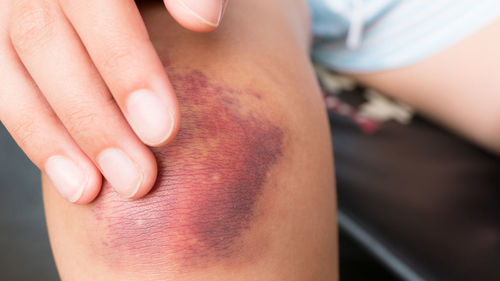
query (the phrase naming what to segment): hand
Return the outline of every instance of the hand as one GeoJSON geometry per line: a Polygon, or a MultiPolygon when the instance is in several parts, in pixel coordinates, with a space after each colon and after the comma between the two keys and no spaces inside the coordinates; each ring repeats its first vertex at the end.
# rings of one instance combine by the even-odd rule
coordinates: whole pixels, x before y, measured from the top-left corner
{"type": "MultiPolygon", "coordinates": [[[[159,58],[150,41],[140,14],[133,0],[2,0],[0,4],[0,119],[30,159],[44,172],[48,175],[63,197],[72,202],[83,204],[91,202],[100,191],[102,180],[101,172],[120,195],[131,198],[138,198],[148,193],[156,180],[157,170],[155,158],[147,146],[162,146],[171,140],[178,130],[180,118],[176,97],[159,58]]],[[[213,30],[219,25],[227,0],[165,0],[165,4],[171,15],[183,26],[194,31],[205,32],[213,30]]]]}

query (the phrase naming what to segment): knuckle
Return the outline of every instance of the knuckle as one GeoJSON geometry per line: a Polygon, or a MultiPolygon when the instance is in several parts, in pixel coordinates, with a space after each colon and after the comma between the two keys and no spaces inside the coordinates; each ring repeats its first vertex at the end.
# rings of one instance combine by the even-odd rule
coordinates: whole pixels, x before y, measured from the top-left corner
{"type": "Polygon", "coordinates": [[[137,55],[141,50],[137,47],[132,46],[132,44],[125,44],[127,43],[119,44],[118,43],[113,46],[107,50],[112,50],[104,55],[102,60],[102,64],[103,70],[112,73],[124,68],[124,66],[134,64],[137,62],[139,56],[137,55]]]}
{"type": "Polygon", "coordinates": [[[99,62],[101,70],[111,74],[118,71],[122,72],[127,69],[127,66],[134,65],[140,65],[144,63],[142,54],[144,50],[143,46],[147,44],[148,39],[132,38],[127,35],[113,35],[106,43],[106,48],[102,50],[99,62]]]}
{"type": "Polygon", "coordinates": [[[20,1],[14,5],[9,31],[12,42],[17,49],[23,51],[37,46],[50,38],[54,34],[55,12],[53,7],[45,1],[38,1],[29,0],[25,1],[20,1]]]}
{"type": "Polygon", "coordinates": [[[78,104],[75,106],[71,106],[66,108],[64,113],[62,113],[61,118],[68,132],[76,138],[84,139],[95,138],[97,134],[104,136],[103,132],[95,133],[96,129],[103,128],[103,124],[107,122],[113,123],[114,122],[109,120],[116,120],[116,112],[112,109],[117,105],[111,96],[106,96],[105,99],[98,103],[94,100],[82,101],[73,101],[73,104],[78,104]]]}
{"type": "Polygon", "coordinates": [[[65,115],[64,122],[67,129],[72,135],[77,134],[77,135],[81,134],[85,135],[93,128],[98,124],[97,115],[90,111],[82,107],[74,107],[70,109],[65,115]]]}
{"type": "Polygon", "coordinates": [[[12,135],[16,140],[18,144],[22,147],[24,147],[29,144],[33,143],[34,135],[36,135],[37,128],[34,126],[35,122],[31,122],[30,120],[19,120],[16,124],[9,128],[9,130],[12,135]]]}

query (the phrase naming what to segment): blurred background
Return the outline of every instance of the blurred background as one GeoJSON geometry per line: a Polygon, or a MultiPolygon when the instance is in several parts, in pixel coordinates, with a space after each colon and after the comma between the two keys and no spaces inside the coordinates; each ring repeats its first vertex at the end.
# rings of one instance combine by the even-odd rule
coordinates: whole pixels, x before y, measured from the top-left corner
{"type": "Polygon", "coordinates": [[[51,252],[45,223],[41,192],[40,174],[37,168],[32,164],[18,147],[0,123],[0,269],[1,275],[0,280],[10,281],[21,280],[58,280],[57,274],[51,252]]]}

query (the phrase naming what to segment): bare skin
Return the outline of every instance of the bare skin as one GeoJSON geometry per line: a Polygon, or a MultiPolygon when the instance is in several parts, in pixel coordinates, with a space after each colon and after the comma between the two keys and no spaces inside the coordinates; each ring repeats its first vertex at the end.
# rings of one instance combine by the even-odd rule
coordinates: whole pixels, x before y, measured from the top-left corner
{"type": "Polygon", "coordinates": [[[451,129],[479,145],[495,153],[500,154],[500,131],[498,127],[500,120],[500,55],[498,51],[500,47],[500,19],[444,51],[407,67],[384,71],[351,75],[356,79],[387,94],[405,102],[413,106],[421,113],[451,129]]]}
{"type": "Polygon", "coordinates": [[[182,29],[155,3],[144,4],[141,10],[153,42],[165,66],[179,100],[182,119],[177,137],[165,147],[153,150],[158,161],[159,178],[151,193],[138,200],[123,199],[106,183],[95,202],[88,205],[70,204],[61,197],[47,179],[42,179],[48,227],[55,258],[62,280],[310,280],[338,280],[336,210],[332,153],[328,125],[321,94],[308,58],[309,32],[306,1],[257,0],[252,1],[232,1],[225,14],[225,22],[215,33],[197,34],[182,29]]]}

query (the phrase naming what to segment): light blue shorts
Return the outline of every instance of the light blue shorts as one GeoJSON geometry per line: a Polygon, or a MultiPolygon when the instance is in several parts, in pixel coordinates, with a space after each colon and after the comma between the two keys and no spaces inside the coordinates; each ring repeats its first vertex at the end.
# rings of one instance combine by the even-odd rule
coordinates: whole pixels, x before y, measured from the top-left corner
{"type": "Polygon", "coordinates": [[[313,31],[315,38],[312,56],[314,60],[333,70],[349,72],[367,72],[395,68],[409,65],[434,54],[454,44],[500,17],[500,0],[309,0],[313,16],[313,31]]]}

